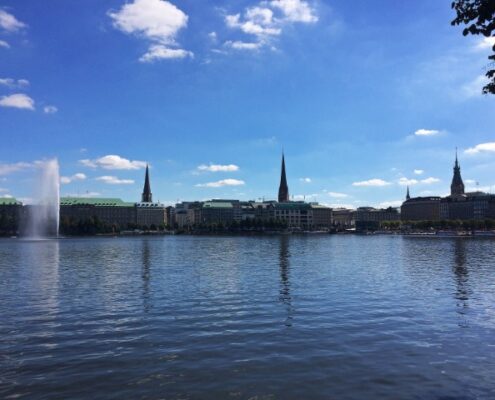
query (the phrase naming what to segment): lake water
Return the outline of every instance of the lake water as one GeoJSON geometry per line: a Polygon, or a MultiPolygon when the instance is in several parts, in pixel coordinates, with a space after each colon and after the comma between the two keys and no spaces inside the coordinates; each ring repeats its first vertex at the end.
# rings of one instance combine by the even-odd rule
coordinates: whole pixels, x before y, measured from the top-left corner
{"type": "Polygon", "coordinates": [[[197,237],[187,236],[69,239],[42,241],[0,240],[0,398],[57,399],[456,399],[495,399],[495,240],[411,238],[394,236],[314,236],[234,237],[197,237]]]}

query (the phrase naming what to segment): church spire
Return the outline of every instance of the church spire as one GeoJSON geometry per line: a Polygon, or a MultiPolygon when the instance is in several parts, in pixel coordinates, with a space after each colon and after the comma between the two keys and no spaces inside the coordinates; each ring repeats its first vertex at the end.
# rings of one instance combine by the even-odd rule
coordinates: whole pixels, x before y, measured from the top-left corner
{"type": "Polygon", "coordinates": [[[282,153],[282,159],[281,176],[279,189],[278,194],[278,202],[289,202],[289,191],[287,183],[285,167],[285,164],[284,153],[282,153]]]}
{"type": "Polygon", "coordinates": [[[142,196],[142,202],[147,203],[151,203],[152,201],[152,195],[150,186],[149,173],[149,168],[147,163],[145,177],[145,181],[142,196]]]}
{"type": "Polygon", "coordinates": [[[456,150],[456,155],[455,162],[453,170],[453,177],[451,185],[451,196],[458,195],[463,195],[465,190],[464,184],[461,175],[459,161],[458,163],[457,147],[456,150]]]}
{"type": "Polygon", "coordinates": [[[410,196],[409,186],[407,186],[406,200],[410,200],[411,197],[410,196]]]}

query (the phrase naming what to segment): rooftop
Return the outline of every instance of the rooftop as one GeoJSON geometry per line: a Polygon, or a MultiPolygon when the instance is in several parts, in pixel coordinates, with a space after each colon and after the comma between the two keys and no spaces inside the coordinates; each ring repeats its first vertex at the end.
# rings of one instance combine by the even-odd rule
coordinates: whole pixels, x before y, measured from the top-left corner
{"type": "Polygon", "coordinates": [[[233,207],[232,203],[228,202],[225,202],[215,201],[213,202],[206,202],[203,204],[203,208],[233,208],[233,207]]]}
{"type": "Polygon", "coordinates": [[[133,207],[135,203],[125,202],[118,198],[95,198],[73,197],[62,197],[60,200],[60,206],[80,206],[84,205],[104,207],[133,207]]]}
{"type": "Polygon", "coordinates": [[[20,205],[23,204],[15,199],[16,198],[11,197],[4,197],[0,198],[0,205],[20,205]]]}

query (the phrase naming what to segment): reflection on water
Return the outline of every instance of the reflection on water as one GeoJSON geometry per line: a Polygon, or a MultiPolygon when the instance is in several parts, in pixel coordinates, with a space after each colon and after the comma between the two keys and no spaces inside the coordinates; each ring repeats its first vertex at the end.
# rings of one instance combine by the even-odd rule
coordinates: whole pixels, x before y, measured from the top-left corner
{"type": "Polygon", "coordinates": [[[286,306],[287,314],[286,324],[289,328],[292,323],[292,319],[293,309],[291,300],[290,285],[290,256],[289,245],[290,237],[287,235],[280,235],[279,249],[280,273],[280,301],[286,306]]]}
{"type": "Polygon", "coordinates": [[[69,239],[39,243],[0,239],[0,398],[59,399],[113,398],[132,399],[381,399],[495,399],[495,242],[491,240],[469,240],[323,235],[311,237],[285,236],[263,237],[199,237],[181,236],[159,237],[69,239]]]}

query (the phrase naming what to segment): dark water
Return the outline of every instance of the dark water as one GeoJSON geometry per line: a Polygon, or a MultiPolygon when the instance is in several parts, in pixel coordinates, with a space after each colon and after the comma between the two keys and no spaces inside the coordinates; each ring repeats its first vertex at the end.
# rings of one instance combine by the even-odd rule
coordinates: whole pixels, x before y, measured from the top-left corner
{"type": "Polygon", "coordinates": [[[36,242],[0,240],[0,398],[62,399],[495,399],[495,240],[338,236],[284,237],[180,237],[83,239],[36,242]]]}

